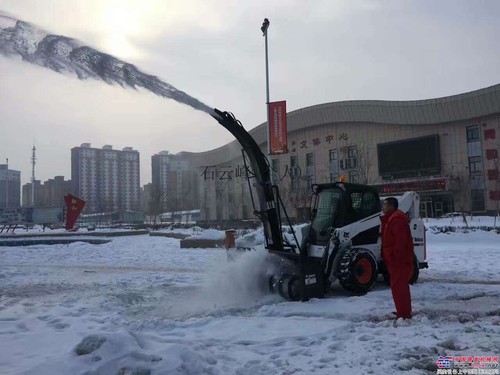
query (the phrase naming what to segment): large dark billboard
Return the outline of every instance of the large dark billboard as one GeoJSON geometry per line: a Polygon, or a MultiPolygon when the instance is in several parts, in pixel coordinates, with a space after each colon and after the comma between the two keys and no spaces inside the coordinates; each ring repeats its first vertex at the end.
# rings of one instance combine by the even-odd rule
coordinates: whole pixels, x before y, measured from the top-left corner
{"type": "Polygon", "coordinates": [[[422,137],[409,139],[381,144],[377,145],[379,174],[384,179],[424,176],[439,174],[441,170],[439,135],[433,135],[422,137]]]}

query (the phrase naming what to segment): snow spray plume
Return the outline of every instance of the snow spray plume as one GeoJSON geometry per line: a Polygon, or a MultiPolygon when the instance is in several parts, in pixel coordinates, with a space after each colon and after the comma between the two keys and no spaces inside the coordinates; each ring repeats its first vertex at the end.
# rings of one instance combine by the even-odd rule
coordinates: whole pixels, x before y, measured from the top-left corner
{"type": "Polygon", "coordinates": [[[202,284],[191,291],[183,294],[181,299],[174,302],[170,296],[168,301],[170,305],[163,313],[159,311],[155,312],[156,316],[164,315],[176,318],[184,318],[206,316],[220,316],[238,314],[260,307],[265,304],[271,302],[282,301],[281,297],[269,294],[268,277],[276,271],[278,265],[276,260],[263,247],[256,251],[245,252],[235,257],[233,261],[224,260],[210,268],[204,276],[202,284]]]}
{"type": "Polygon", "coordinates": [[[178,102],[204,112],[211,113],[212,109],[198,100],[153,76],[143,73],[133,65],[80,43],[76,40],[65,36],[49,34],[32,24],[25,22],[0,14],[0,54],[7,56],[19,56],[25,61],[60,73],[67,72],[76,74],[79,79],[94,79],[101,80],[109,84],[117,83],[123,87],[129,87],[134,88],[141,87],[155,94],[178,102]]]}

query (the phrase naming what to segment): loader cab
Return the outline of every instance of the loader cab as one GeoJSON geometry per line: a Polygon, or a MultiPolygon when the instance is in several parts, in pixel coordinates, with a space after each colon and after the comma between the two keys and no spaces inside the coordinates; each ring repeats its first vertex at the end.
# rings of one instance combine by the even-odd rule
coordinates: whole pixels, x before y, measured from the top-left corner
{"type": "Polygon", "coordinates": [[[378,193],[375,188],[366,185],[336,182],[331,184],[318,184],[312,186],[313,193],[311,226],[309,234],[309,241],[311,244],[324,246],[327,244],[334,229],[342,227],[376,214],[380,214],[381,208],[380,201],[378,193]]]}

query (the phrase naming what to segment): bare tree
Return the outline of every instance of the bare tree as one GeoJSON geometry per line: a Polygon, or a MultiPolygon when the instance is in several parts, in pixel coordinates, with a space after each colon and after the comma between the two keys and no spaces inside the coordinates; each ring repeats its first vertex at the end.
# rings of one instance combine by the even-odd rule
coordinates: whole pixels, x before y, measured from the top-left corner
{"type": "Polygon", "coordinates": [[[466,216],[466,212],[468,211],[472,212],[471,191],[471,179],[469,173],[462,173],[450,176],[451,189],[459,199],[458,204],[456,201],[456,208],[462,213],[462,217],[465,224],[468,227],[466,216]]]}
{"type": "Polygon", "coordinates": [[[373,151],[373,145],[365,140],[363,140],[355,146],[356,148],[356,160],[357,158],[356,168],[359,178],[359,183],[364,184],[371,184],[374,182],[373,180],[371,171],[375,163],[375,154],[373,151]]]}
{"type": "Polygon", "coordinates": [[[167,196],[167,192],[157,188],[152,190],[149,202],[148,203],[148,208],[149,214],[153,216],[154,220],[153,225],[160,221],[160,217],[161,213],[163,213],[167,196]]]}

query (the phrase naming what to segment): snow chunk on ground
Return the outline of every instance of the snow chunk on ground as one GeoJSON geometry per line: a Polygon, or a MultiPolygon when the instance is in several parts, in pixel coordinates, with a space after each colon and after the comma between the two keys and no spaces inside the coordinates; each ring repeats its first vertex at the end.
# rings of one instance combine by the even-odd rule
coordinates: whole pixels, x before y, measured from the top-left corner
{"type": "Polygon", "coordinates": [[[106,338],[97,336],[98,335],[91,335],[86,337],[76,346],[74,350],[75,352],[78,356],[83,355],[87,355],[92,353],[96,350],[99,349],[106,340],[106,338]]]}

